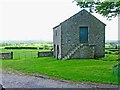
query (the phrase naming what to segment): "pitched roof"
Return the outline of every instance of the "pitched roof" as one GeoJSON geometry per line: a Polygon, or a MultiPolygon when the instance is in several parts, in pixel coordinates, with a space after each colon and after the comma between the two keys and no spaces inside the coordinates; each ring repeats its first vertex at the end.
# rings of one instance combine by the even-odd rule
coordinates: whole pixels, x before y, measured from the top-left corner
{"type": "Polygon", "coordinates": [[[107,25],[93,15],[86,10],[84,9],[80,11],[67,19],[59,24],[60,25],[55,26],[53,29],[58,27],[59,26],[64,22],[68,20],[76,15],[84,12],[87,13],[92,16],[100,22],[106,26],[107,25]]]}

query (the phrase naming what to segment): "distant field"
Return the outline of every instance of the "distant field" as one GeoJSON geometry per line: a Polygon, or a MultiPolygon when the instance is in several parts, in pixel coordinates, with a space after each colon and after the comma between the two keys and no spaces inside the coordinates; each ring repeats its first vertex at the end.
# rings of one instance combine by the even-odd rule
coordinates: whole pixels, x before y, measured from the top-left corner
{"type": "Polygon", "coordinates": [[[53,48],[53,45],[51,44],[43,43],[45,44],[40,43],[42,44],[34,44],[36,43],[30,44],[26,44],[22,43],[24,44],[18,44],[8,45],[0,46],[0,49],[48,49],[49,50],[53,48]]]}
{"type": "MultiPolygon", "coordinates": [[[[107,83],[118,84],[118,77],[115,73],[114,75],[112,71],[113,66],[117,64],[118,63],[117,58],[118,60],[118,55],[107,54],[105,57],[106,58],[96,59],[83,59],[79,60],[75,59],[71,60],[56,60],[55,58],[51,57],[43,57],[37,58],[37,54],[38,50],[12,50],[14,52],[14,60],[4,60],[0,60],[0,62],[2,61],[2,65],[3,69],[7,71],[8,70],[23,72],[29,74],[40,74],[47,75],[53,78],[63,79],[66,80],[70,80],[79,82],[92,82],[107,83]],[[21,58],[19,58],[20,56],[18,55],[21,55],[21,58]],[[32,51],[32,55],[31,53],[32,51]]],[[[3,50],[7,52],[11,51],[11,50],[3,50]]]]}

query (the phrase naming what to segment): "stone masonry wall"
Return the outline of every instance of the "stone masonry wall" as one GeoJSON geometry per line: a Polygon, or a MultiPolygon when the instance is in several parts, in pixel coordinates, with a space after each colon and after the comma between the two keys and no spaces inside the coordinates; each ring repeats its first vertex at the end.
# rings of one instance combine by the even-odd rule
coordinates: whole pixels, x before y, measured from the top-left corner
{"type": "MultiPolygon", "coordinates": [[[[74,48],[80,44],[81,44],[80,41],[79,33],[80,33],[79,31],[80,27],[86,27],[87,25],[88,29],[88,44],[93,44],[95,45],[94,52],[95,50],[94,55],[94,56],[100,58],[98,57],[102,57],[104,56],[105,40],[105,24],[100,21],[95,17],[86,11],[84,10],[80,12],[71,17],[65,21],[61,23],[61,48],[62,50],[61,57],[63,57],[69,52],[74,49],[74,48]]],[[[80,52],[78,51],[77,51],[75,56],[83,50],[81,48],[80,52]]],[[[86,49],[88,49],[87,46],[86,49]]]]}
{"type": "Polygon", "coordinates": [[[53,56],[53,52],[38,52],[38,57],[44,57],[53,56]]]}
{"type": "Polygon", "coordinates": [[[13,59],[13,52],[0,52],[0,59],[13,59]]]}
{"type": "Polygon", "coordinates": [[[87,58],[91,59],[95,57],[94,56],[95,52],[94,54],[95,49],[95,45],[91,45],[88,44],[84,45],[79,49],[78,49],[76,53],[75,51],[75,54],[70,58],[75,58],[78,59],[80,58],[85,59],[89,59],[87,58]]]}

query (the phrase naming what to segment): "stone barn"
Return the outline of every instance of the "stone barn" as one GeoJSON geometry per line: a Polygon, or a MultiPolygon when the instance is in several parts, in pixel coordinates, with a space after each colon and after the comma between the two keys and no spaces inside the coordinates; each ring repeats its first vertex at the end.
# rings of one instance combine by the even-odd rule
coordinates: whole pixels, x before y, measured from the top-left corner
{"type": "Polygon", "coordinates": [[[55,58],[60,59],[66,60],[67,59],[79,59],[84,58],[88,59],[93,58],[99,58],[104,57],[105,53],[105,27],[106,25],[94,16],[87,11],[83,9],[84,10],[82,10],[68,19],[64,21],[57,26],[53,28],[53,37],[54,51],[53,53],[55,58]]]}

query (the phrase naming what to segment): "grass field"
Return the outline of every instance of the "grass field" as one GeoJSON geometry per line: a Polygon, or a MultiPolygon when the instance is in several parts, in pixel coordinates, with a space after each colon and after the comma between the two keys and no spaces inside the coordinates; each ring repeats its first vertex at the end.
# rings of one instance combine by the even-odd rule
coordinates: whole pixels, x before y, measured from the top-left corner
{"type": "MultiPolygon", "coordinates": [[[[10,70],[22,72],[29,74],[33,74],[35,73],[40,74],[47,75],[53,78],[56,78],[61,79],[74,81],[81,82],[92,82],[107,83],[118,84],[118,76],[117,74],[113,74],[112,70],[113,66],[117,64],[118,63],[117,58],[118,60],[118,55],[107,54],[105,57],[106,58],[96,59],[91,59],[85,60],[87,59],[76,60],[78,59],[70,60],[56,60],[55,58],[51,57],[43,57],[37,58],[37,54],[38,50],[12,50],[13,52],[14,52],[14,59],[12,60],[0,60],[1,63],[2,61],[2,66],[5,71],[10,70]],[[20,55],[22,56],[19,56],[20,55]]],[[[10,52],[11,50],[6,50],[2,50],[5,52],[10,52]]]]}

